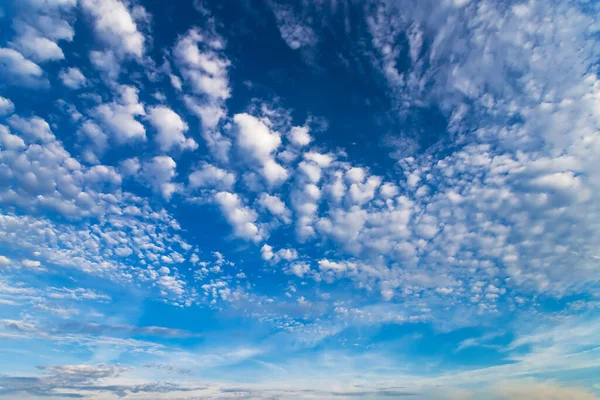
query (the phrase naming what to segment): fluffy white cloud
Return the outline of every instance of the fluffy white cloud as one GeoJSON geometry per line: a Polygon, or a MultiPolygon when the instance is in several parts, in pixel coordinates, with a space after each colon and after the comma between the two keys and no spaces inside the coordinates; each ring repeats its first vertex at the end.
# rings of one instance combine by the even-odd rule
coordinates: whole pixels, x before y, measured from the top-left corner
{"type": "Polygon", "coordinates": [[[13,115],[8,118],[8,122],[11,127],[19,132],[33,142],[48,142],[53,141],[55,137],[48,123],[42,118],[35,116],[28,118],[23,118],[17,115],[13,115]]]}
{"type": "Polygon", "coordinates": [[[141,175],[156,193],[158,193],[166,200],[170,200],[174,193],[180,190],[180,185],[171,181],[177,176],[176,169],[177,164],[171,157],[165,156],[156,156],[142,165],[140,172],[141,175]]]}
{"type": "Polygon", "coordinates": [[[366,174],[364,169],[360,167],[353,167],[346,171],[345,173],[345,177],[347,181],[353,184],[359,183],[363,182],[366,176],[366,174]]]}
{"type": "Polygon", "coordinates": [[[0,116],[3,116],[11,114],[14,110],[14,104],[10,99],[0,96],[0,116]]]}
{"type": "Polygon", "coordinates": [[[229,162],[229,153],[231,146],[231,140],[223,135],[217,128],[218,123],[225,115],[225,111],[223,106],[217,104],[202,102],[195,97],[189,96],[185,96],[184,101],[190,112],[200,118],[202,126],[202,135],[208,147],[217,160],[224,162],[229,162]]]}
{"type": "Polygon", "coordinates": [[[306,125],[301,127],[293,127],[289,134],[289,138],[291,142],[298,146],[305,146],[311,143],[312,138],[309,133],[309,129],[306,125]]]}
{"type": "Polygon", "coordinates": [[[26,260],[22,260],[21,263],[23,266],[24,267],[31,270],[42,270],[44,269],[41,264],[41,262],[37,260],[33,260],[25,259],[26,260]]]}
{"type": "Polygon", "coordinates": [[[233,119],[235,126],[234,132],[237,146],[242,155],[257,164],[259,173],[264,177],[268,184],[273,185],[281,182],[287,179],[288,175],[288,171],[274,160],[274,154],[281,144],[281,138],[279,134],[271,131],[264,121],[246,113],[241,114],[236,114],[233,119]]]}
{"type": "Polygon", "coordinates": [[[273,264],[276,264],[283,260],[284,261],[292,261],[298,258],[298,252],[294,249],[280,249],[276,251],[273,251],[273,247],[265,243],[261,248],[261,256],[265,261],[269,261],[273,264]]]}
{"type": "Polygon", "coordinates": [[[321,180],[322,174],[321,168],[317,165],[309,162],[304,161],[299,164],[298,168],[299,172],[303,174],[311,183],[317,183],[321,180]]]}
{"type": "Polygon", "coordinates": [[[382,185],[379,188],[381,196],[385,199],[391,198],[397,195],[399,191],[398,187],[391,183],[387,182],[382,185]]]}
{"type": "Polygon", "coordinates": [[[129,177],[137,175],[137,174],[141,168],[140,160],[136,157],[133,158],[130,158],[122,161],[119,165],[119,169],[123,175],[129,177]]]}
{"type": "Polygon", "coordinates": [[[233,226],[235,236],[256,242],[259,242],[263,239],[261,233],[256,223],[258,216],[254,210],[248,207],[243,205],[242,201],[237,194],[228,192],[217,192],[214,197],[215,202],[219,205],[228,222],[233,226]]]}
{"type": "Polygon", "coordinates": [[[96,106],[92,113],[111,133],[116,142],[121,144],[140,140],[145,142],[146,138],[146,134],[145,127],[135,117],[145,115],[144,105],[138,101],[138,89],[131,86],[121,85],[116,88],[117,100],[109,103],[104,103],[96,106]]]}
{"type": "MultiPolygon", "coordinates": [[[[224,54],[224,40],[212,30],[202,32],[197,29],[193,29],[179,38],[173,50],[177,67],[183,78],[187,89],[188,87],[193,95],[187,94],[183,98],[188,109],[201,120],[202,128],[202,135],[208,147],[216,158],[224,162],[228,161],[231,141],[222,135],[217,128],[218,124],[226,116],[225,100],[230,97],[228,70],[230,63],[224,54]]],[[[185,87],[177,75],[171,74],[170,78],[173,86],[180,91],[185,87]]]]}
{"type": "Polygon", "coordinates": [[[71,41],[74,36],[74,30],[71,24],[72,20],[72,11],[76,5],[76,1],[57,3],[52,1],[44,2],[26,0],[21,3],[16,16],[12,24],[16,34],[10,44],[14,48],[30,59],[40,63],[51,61],[61,60],[65,58],[64,54],[57,42],[61,40],[71,41]]]}
{"type": "Polygon", "coordinates": [[[44,72],[41,67],[35,63],[27,59],[19,52],[13,49],[7,48],[0,48],[0,75],[4,77],[6,82],[11,84],[27,86],[48,86],[48,81],[44,76],[44,72]]]}
{"type": "Polygon", "coordinates": [[[272,259],[274,257],[273,248],[273,247],[267,244],[264,244],[261,248],[261,256],[263,259],[264,260],[268,261],[272,259]]]}
{"type": "Polygon", "coordinates": [[[97,124],[90,120],[87,120],[82,123],[80,128],[77,133],[83,139],[89,142],[89,145],[83,155],[85,161],[92,163],[97,163],[99,162],[98,158],[104,154],[108,146],[108,136],[97,124]]]}
{"type": "Polygon", "coordinates": [[[102,215],[115,199],[113,194],[120,188],[121,178],[112,167],[98,165],[88,169],[74,159],[55,138],[46,121],[36,116],[27,119],[14,115],[9,118],[9,122],[17,134],[11,134],[5,126],[0,126],[0,139],[3,145],[0,154],[0,172],[3,182],[3,187],[0,191],[0,203],[28,212],[49,210],[69,218],[80,218],[92,215],[102,215]]]}
{"type": "Polygon", "coordinates": [[[120,66],[120,61],[113,51],[109,50],[103,51],[91,51],[89,55],[91,64],[97,69],[103,72],[109,80],[115,80],[119,76],[121,67],[120,66]]]}
{"type": "Polygon", "coordinates": [[[65,56],[58,44],[47,38],[30,33],[31,34],[22,35],[18,37],[14,44],[19,51],[32,59],[38,62],[53,61],[65,59],[65,56]]]}
{"type": "Polygon", "coordinates": [[[179,115],[169,108],[165,106],[156,106],[151,108],[148,113],[148,118],[157,132],[155,139],[161,150],[166,152],[171,150],[176,147],[183,150],[188,149],[195,150],[198,145],[193,139],[185,137],[184,133],[189,129],[187,124],[179,115]]]}
{"type": "Polygon", "coordinates": [[[296,262],[292,264],[285,270],[286,273],[297,276],[297,277],[302,278],[311,271],[310,267],[307,263],[303,262],[296,262]]]}
{"type": "Polygon", "coordinates": [[[225,100],[230,96],[230,92],[227,71],[229,65],[229,61],[218,53],[224,46],[221,39],[207,32],[201,32],[193,28],[185,35],[181,37],[173,49],[173,53],[176,58],[181,74],[191,87],[195,93],[207,95],[214,100],[225,100]],[[202,52],[199,47],[202,46],[202,52]]]}
{"type": "Polygon", "coordinates": [[[339,272],[343,272],[349,269],[354,269],[357,267],[353,263],[341,262],[331,261],[327,259],[323,259],[318,261],[319,269],[323,271],[339,272]]]}
{"type": "Polygon", "coordinates": [[[59,77],[64,85],[72,89],[77,89],[81,88],[85,86],[87,81],[86,78],[80,70],[79,68],[75,67],[71,67],[63,70],[59,73],[59,77]]]}
{"type": "Polygon", "coordinates": [[[312,151],[308,152],[304,154],[304,159],[311,161],[312,161],[319,166],[323,168],[324,168],[328,167],[333,161],[333,157],[328,154],[324,154],[312,151]]]}
{"type": "Polygon", "coordinates": [[[0,141],[5,149],[10,150],[20,150],[25,149],[26,145],[24,141],[21,137],[17,135],[11,134],[8,128],[4,125],[0,125],[0,141]]]}
{"type": "Polygon", "coordinates": [[[64,53],[57,43],[47,38],[39,36],[31,29],[20,35],[13,44],[20,52],[37,62],[41,62],[61,60],[65,58],[64,53]]]}
{"type": "Polygon", "coordinates": [[[118,0],[81,0],[81,6],[89,16],[93,19],[94,27],[97,37],[111,47],[112,51],[121,56],[131,55],[140,59],[143,55],[144,51],[145,39],[142,33],[138,31],[136,22],[125,4],[118,0]]]}
{"type": "Polygon", "coordinates": [[[274,216],[281,219],[286,224],[291,222],[291,211],[287,208],[285,204],[279,197],[267,194],[268,193],[262,193],[257,200],[260,207],[266,210],[274,216]]]}
{"type": "MultiPolygon", "coordinates": [[[[192,248],[178,235],[179,225],[165,210],[153,209],[146,200],[128,193],[118,194],[120,198],[108,193],[97,194],[87,188],[87,191],[76,195],[76,205],[81,208],[82,216],[86,208],[82,194],[90,200],[91,209],[100,208],[95,214],[102,217],[101,236],[97,229],[86,223],[73,224],[55,223],[43,217],[34,217],[0,214],[0,245],[5,246],[10,244],[11,248],[36,255],[36,259],[22,262],[24,266],[39,269],[41,265],[57,265],[63,268],[71,268],[93,276],[106,278],[123,283],[135,281],[147,287],[154,285],[164,292],[164,297],[177,298],[186,295],[178,289],[186,290],[177,273],[172,270],[169,276],[161,278],[155,271],[160,268],[163,256],[167,256],[174,260],[178,260],[183,256],[179,253],[184,248],[192,248]],[[129,261],[120,260],[124,249],[128,249],[129,261]]],[[[69,291],[52,289],[49,296],[54,299],[70,299],[79,301],[87,299],[105,300],[109,298],[96,292],[81,290],[69,291]]],[[[109,179],[112,170],[103,166],[98,166],[88,173],[90,180],[109,179]]],[[[99,181],[97,187],[105,187],[107,182],[99,181]]],[[[78,171],[70,171],[75,177],[78,171]]],[[[6,290],[2,288],[2,293],[7,294],[6,290]]]]}
{"type": "Polygon", "coordinates": [[[189,176],[189,186],[194,189],[207,187],[210,188],[215,188],[219,190],[231,190],[236,180],[235,174],[222,169],[210,164],[205,164],[200,165],[200,168],[192,172],[189,176]]]}

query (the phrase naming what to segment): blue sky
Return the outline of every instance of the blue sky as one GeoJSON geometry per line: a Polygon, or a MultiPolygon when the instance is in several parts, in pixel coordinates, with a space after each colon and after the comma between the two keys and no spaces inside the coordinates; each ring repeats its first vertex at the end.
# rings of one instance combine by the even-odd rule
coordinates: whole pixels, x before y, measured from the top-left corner
{"type": "Polygon", "coordinates": [[[593,1],[383,0],[278,1],[0,0],[0,398],[167,399],[354,399],[409,398],[430,400],[483,399],[600,399],[600,85],[598,74],[598,3],[593,1]]]}

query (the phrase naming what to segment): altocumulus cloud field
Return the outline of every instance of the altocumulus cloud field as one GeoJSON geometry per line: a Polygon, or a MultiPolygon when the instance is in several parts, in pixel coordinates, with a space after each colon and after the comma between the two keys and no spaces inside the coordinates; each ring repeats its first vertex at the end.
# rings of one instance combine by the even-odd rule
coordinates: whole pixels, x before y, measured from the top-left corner
{"type": "Polygon", "coordinates": [[[0,2],[0,399],[243,399],[600,400],[600,43],[600,3],[580,0],[305,0],[301,1],[7,0],[0,2]]]}

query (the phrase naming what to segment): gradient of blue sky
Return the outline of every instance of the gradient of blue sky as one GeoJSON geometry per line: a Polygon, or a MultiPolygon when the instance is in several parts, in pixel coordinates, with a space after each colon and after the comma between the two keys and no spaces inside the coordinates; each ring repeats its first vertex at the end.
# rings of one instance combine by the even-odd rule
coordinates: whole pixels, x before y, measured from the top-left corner
{"type": "Polygon", "coordinates": [[[2,0],[0,8],[0,398],[169,399],[320,399],[337,398],[492,399],[600,399],[600,82],[597,71],[600,4],[594,1],[392,0],[215,1],[107,0],[2,0]]]}

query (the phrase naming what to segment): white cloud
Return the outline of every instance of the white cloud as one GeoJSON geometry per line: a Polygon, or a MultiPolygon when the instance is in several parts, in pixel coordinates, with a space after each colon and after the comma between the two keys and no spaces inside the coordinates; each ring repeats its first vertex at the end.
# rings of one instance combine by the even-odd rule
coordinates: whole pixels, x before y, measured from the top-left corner
{"type": "Polygon", "coordinates": [[[48,123],[42,118],[35,116],[28,118],[22,118],[17,115],[13,115],[8,118],[8,122],[11,127],[19,132],[31,141],[36,142],[48,142],[53,141],[55,137],[48,123]]]}
{"type": "Polygon", "coordinates": [[[85,76],[82,73],[79,68],[75,67],[71,67],[63,70],[59,73],[59,77],[65,86],[75,90],[81,88],[85,86],[87,81],[85,76]]]}
{"type": "Polygon", "coordinates": [[[311,143],[312,139],[309,133],[309,129],[306,125],[301,127],[293,127],[289,133],[289,137],[291,142],[298,146],[305,146],[311,143]]]}
{"type": "Polygon", "coordinates": [[[222,39],[218,38],[208,32],[201,32],[193,28],[185,35],[180,38],[174,48],[173,52],[178,64],[179,69],[186,82],[188,82],[194,92],[198,94],[203,94],[214,100],[224,100],[230,97],[230,91],[227,73],[227,69],[230,63],[227,59],[220,55],[220,51],[223,47],[222,39]],[[202,45],[202,51],[198,47],[202,45]]]}
{"type": "Polygon", "coordinates": [[[202,102],[197,98],[185,95],[183,100],[190,112],[200,118],[202,125],[202,135],[208,147],[212,153],[219,161],[226,162],[229,160],[229,151],[231,147],[231,140],[223,135],[217,128],[218,123],[225,115],[225,111],[223,106],[218,104],[202,102]]]}
{"type": "Polygon", "coordinates": [[[391,183],[387,182],[380,186],[379,190],[382,197],[386,199],[391,198],[397,195],[399,191],[398,187],[395,185],[391,183]]]}
{"type": "Polygon", "coordinates": [[[288,175],[287,170],[276,162],[274,158],[274,152],[278,149],[281,144],[281,138],[279,134],[271,131],[264,121],[245,113],[240,114],[236,114],[233,119],[235,126],[234,132],[237,146],[242,155],[258,165],[258,171],[271,186],[287,179],[288,175]]]}
{"type": "Polygon", "coordinates": [[[260,242],[262,239],[261,233],[258,227],[255,223],[258,217],[257,213],[249,207],[243,205],[242,201],[238,195],[230,192],[219,192],[215,194],[214,198],[216,202],[220,207],[228,222],[233,226],[235,236],[256,242],[260,242]]]}
{"type": "Polygon", "coordinates": [[[141,168],[141,165],[138,158],[134,157],[135,158],[130,158],[122,161],[119,165],[119,169],[124,176],[128,176],[128,177],[137,175],[137,174],[141,168]]]}
{"type": "Polygon", "coordinates": [[[18,85],[29,86],[48,86],[48,82],[44,75],[44,71],[35,63],[27,59],[20,53],[14,49],[6,48],[0,48],[0,76],[4,76],[5,82],[18,85]]]}
{"type": "Polygon", "coordinates": [[[181,79],[177,75],[171,74],[169,76],[172,86],[178,91],[180,91],[183,89],[183,85],[181,79]]]}
{"type": "Polygon", "coordinates": [[[212,28],[202,31],[193,29],[181,36],[175,45],[173,51],[177,67],[184,80],[184,86],[178,76],[170,74],[171,84],[180,91],[188,87],[193,95],[185,94],[184,99],[187,108],[201,120],[202,126],[202,135],[208,147],[216,158],[224,162],[228,161],[231,144],[230,140],[222,135],[217,128],[218,124],[226,116],[225,100],[230,97],[228,70],[230,63],[224,53],[224,41],[212,28]]]}
{"type": "Polygon", "coordinates": [[[236,180],[235,174],[222,169],[210,164],[201,164],[201,168],[194,171],[189,175],[189,186],[194,189],[206,187],[219,189],[220,190],[232,190],[236,180]]]}
{"type": "Polygon", "coordinates": [[[2,255],[1,257],[0,255],[0,264],[3,265],[7,265],[11,263],[11,260],[7,257],[2,255]]]}
{"type": "Polygon", "coordinates": [[[139,140],[146,141],[146,132],[144,126],[134,117],[145,115],[144,105],[138,101],[138,89],[131,86],[121,85],[116,88],[117,95],[120,96],[116,102],[104,103],[95,107],[93,114],[112,134],[116,142],[121,144],[139,140]]]}
{"type": "Polygon", "coordinates": [[[188,149],[193,150],[197,148],[197,144],[192,138],[186,138],[184,134],[189,129],[188,126],[179,115],[169,108],[165,106],[157,106],[150,108],[148,114],[148,118],[157,132],[155,139],[162,151],[166,152],[171,150],[175,147],[183,150],[188,149]]]}
{"type": "Polygon", "coordinates": [[[328,154],[324,154],[312,151],[311,151],[304,154],[304,159],[311,161],[312,161],[318,165],[323,168],[329,167],[329,165],[333,162],[333,158],[328,154]]]}
{"type": "Polygon", "coordinates": [[[160,194],[166,201],[170,200],[173,194],[180,190],[180,185],[171,181],[177,176],[176,169],[177,164],[171,157],[165,156],[156,156],[142,165],[140,173],[145,180],[155,192],[160,194]]]}
{"type": "Polygon", "coordinates": [[[0,125],[0,142],[5,149],[12,150],[21,150],[27,147],[24,141],[20,136],[11,134],[7,127],[3,125],[0,125]]]}
{"type": "Polygon", "coordinates": [[[354,183],[350,186],[349,191],[349,197],[353,204],[363,204],[372,200],[375,196],[377,188],[381,185],[381,178],[376,176],[371,176],[363,183],[354,183]]]}
{"type": "Polygon", "coordinates": [[[366,173],[363,168],[359,167],[354,167],[345,172],[345,176],[346,180],[351,183],[362,183],[366,177],[366,173]]]}
{"type": "Polygon", "coordinates": [[[26,0],[21,3],[12,25],[16,34],[10,45],[28,58],[40,63],[51,61],[61,60],[65,58],[64,54],[57,42],[61,40],[72,41],[74,36],[74,30],[71,24],[72,20],[72,12],[77,2],[64,2],[60,4],[51,1],[41,2],[26,0]]]}
{"type": "Polygon", "coordinates": [[[90,142],[90,146],[83,155],[84,159],[88,162],[93,163],[99,163],[98,157],[102,156],[108,147],[108,135],[95,123],[90,120],[85,120],[82,124],[77,133],[81,137],[90,142]]]}
{"type": "Polygon", "coordinates": [[[262,193],[259,197],[257,201],[261,208],[268,210],[272,215],[282,219],[281,220],[285,223],[291,223],[291,211],[287,208],[285,204],[279,197],[267,194],[268,193],[262,193]]]}
{"type": "Polygon", "coordinates": [[[320,271],[341,273],[351,269],[355,269],[356,265],[352,263],[346,262],[340,262],[332,261],[327,259],[323,259],[318,261],[320,271]]]}
{"type": "Polygon", "coordinates": [[[321,169],[319,166],[313,163],[302,161],[298,166],[299,171],[307,177],[310,182],[315,184],[319,182],[321,179],[322,174],[321,169]]]}
{"type": "Polygon", "coordinates": [[[109,80],[115,80],[119,76],[120,72],[120,62],[116,55],[110,50],[103,51],[91,51],[89,55],[91,64],[97,69],[101,71],[106,75],[109,80]]]}
{"type": "Polygon", "coordinates": [[[165,291],[173,294],[179,296],[183,295],[185,292],[184,288],[187,283],[182,280],[176,278],[172,276],[164,275],[157,278],[157,284],[161,289],[165,291]]]}
{"type": "Polygon", "coordinates": [[[25,267],[29,269],[36,270],[42,270],[43,268],[40,261],[34,260],[24,259],[26,260],[22,260],[21,264],[25,267]]]}
{"type": "Polygon", "coordinates": [[[273,250],[272,246],[268,245],[269,244],[264,244],[261,248],[261,256],[263,259],[264,260],[268,261],[272,259],[274,256],[273,250]]]}
{"type": "Polygon", "coordinates": [[[20,34],[12,44],[17,49],[24,55],[37,62],[55,61],[64,59],[65,57],[63,52],[56,42],[45,37],[39,35],[34,29],[27,25],[20,33],[20,34]]]}
{"type": "Polygon", "coordinates": [[[85,12],[93,19],[94,25],[94,29],[98,38],[111,47],[112,51],[121,56],[131,55],[137,58],[141,58],[144,52],[145,40],[143,34],[138,31],[137,25],[129,10],[124,3],[118,0],[81,0],[81,5],[85,12]]]}
{"type": "Polygon", "coordinates": [[[285,270],[286,273],[297,276],[297,277],[302,278],[311,271],[310,267],[307,263],[303,262],[296,262],[292,264],[285,270]]]}
{"type": "Polygon", "coordinates": [[[0,116],[3,116],[8,115],[13,113],[14,109],[14,104],[10,99],[0,96],[0,116]]]}
{"type": "Polygon", "coordinates": [[[292,261],[298,258],[298,252],[294,249],[280,249],[274,252],[273,247],[265,243],[261,248],[261,256],[265,261],[269,261],[273,264],[276,264],[283,260],[284,261],[292,261]]]}

